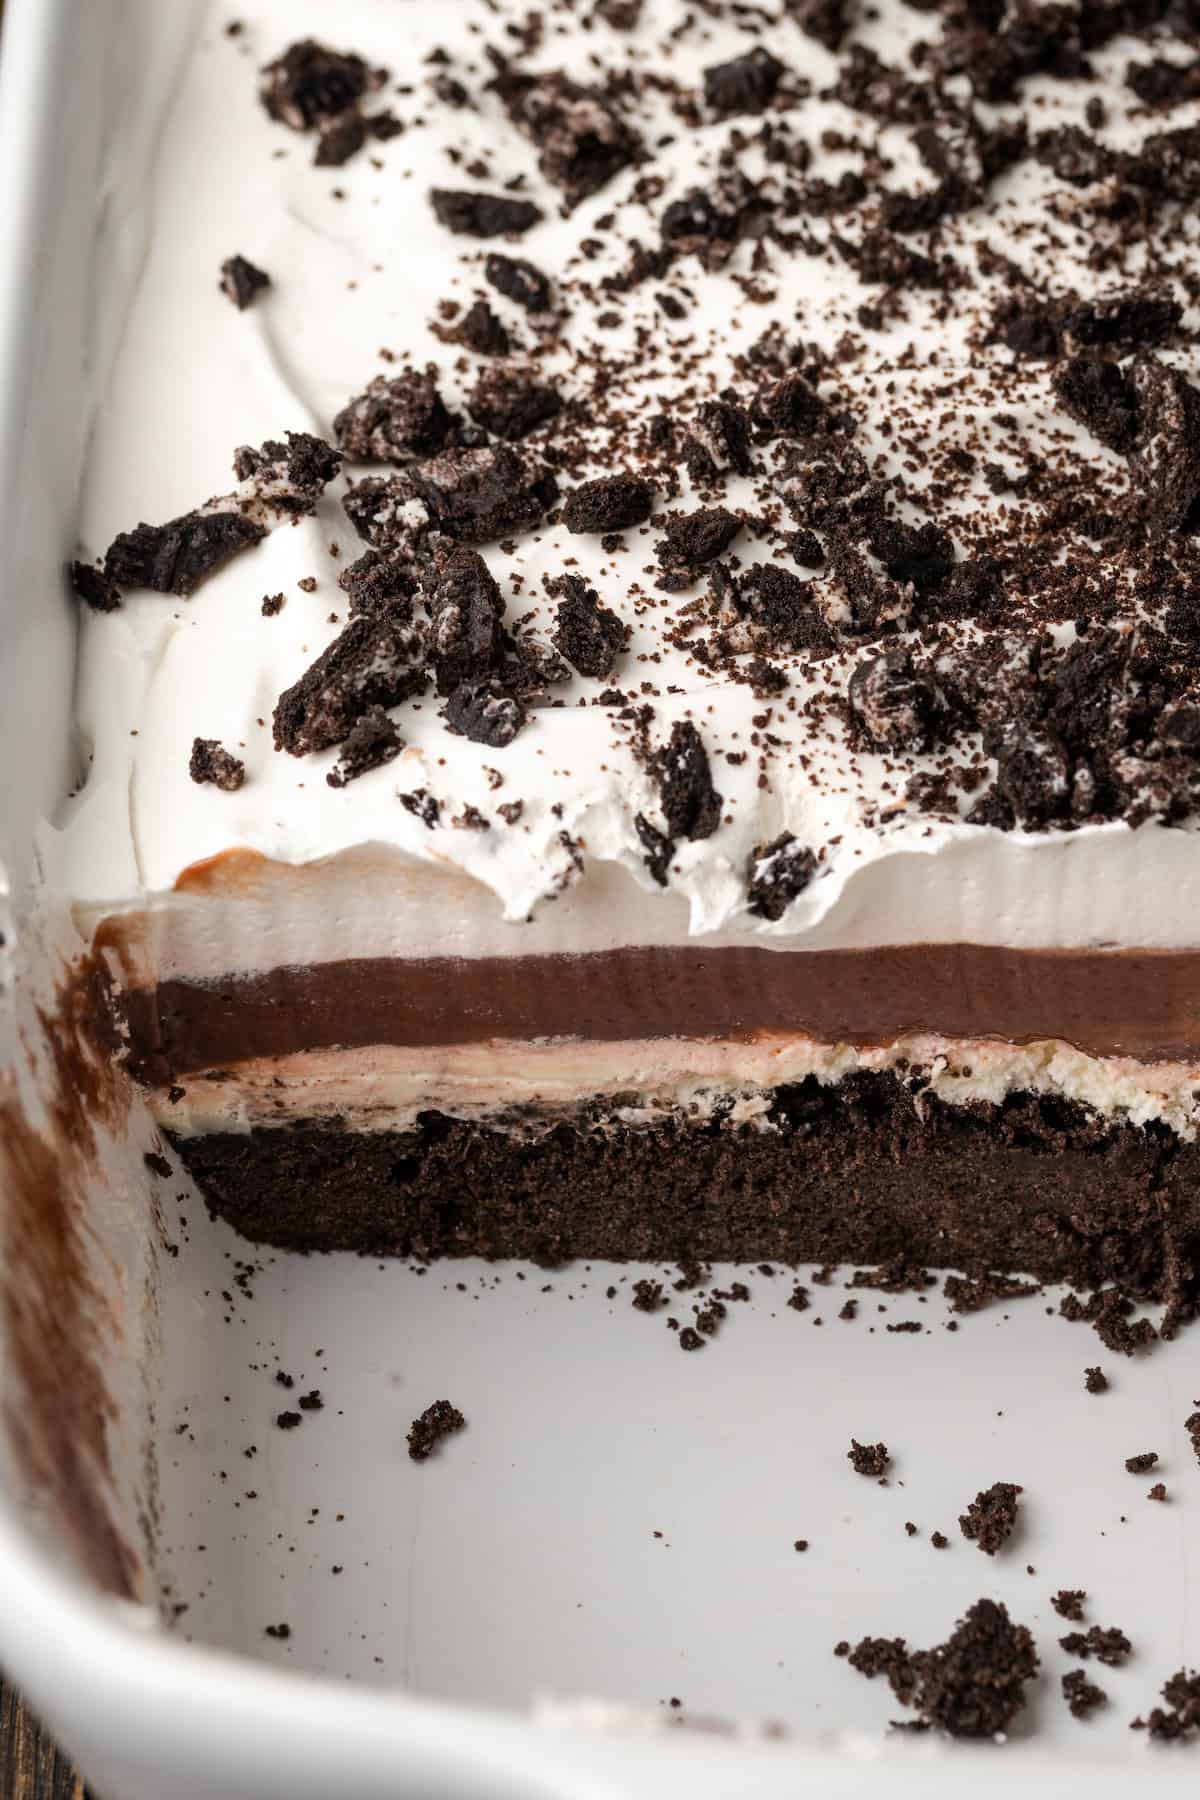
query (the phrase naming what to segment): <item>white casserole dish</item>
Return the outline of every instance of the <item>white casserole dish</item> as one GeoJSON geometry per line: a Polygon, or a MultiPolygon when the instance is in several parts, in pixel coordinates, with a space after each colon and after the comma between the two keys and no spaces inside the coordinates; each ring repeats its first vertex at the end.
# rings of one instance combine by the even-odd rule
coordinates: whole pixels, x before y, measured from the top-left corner
{"type": "MultiPolygon", "coordinates": [[[[893,1320],[920,1316],[925,1335],[869,1333],[870,1294],[853,1328],[835,1322],[841,1294],[790,1314],[784,1277],[751,1276],[755,1296],[702,1357],[681,1358],[661,1324],[631,1313],[619,1271],[431,1270],[255,1254],[206,1218],[181,1177],[157,1185],[141,1163],[153,1140],[134,1100],[120,1132],[98,1131],[99,1172],[89,1184],[66,1173],[48,1202],[79,1257],[73,1294],[57,1289],[55,1267],[27,1254],[28,1196],[2,1193],[7,1295],[0,1509],[0,1659],[108,1800],[353,1796],[934,1795],[956,1791],[1121,1794],[1146,1770],[1167,1794],[1194,1785],[1188,1752],[1155,1754],[1125,1728],[1178,1665],[1200,1663],[1190,1550],[1200,1479],[1182,1424],[1200,1384],[1189,1339],[1126,1367],[1033,1303],[983,1314],[949,1337],[940,1301],[882,1297],[893,1320]],[[971,1749],[884,1737],[897,1703],[831,1658],[833,1641],[871,1631],[934,1643],[981,1592],[1001,1598],[1038,1636],[1044,1674],[1012,1744],[971,1749]],[[1086,1729],[1065,1715],[1050,1593],[1063,1584],[1089,1590],[1093,1620],[1126,1628],[1137,1652],[1125,1670],[1101,1673],[1113,1704],[1086,1729]],[[1026,1486],[1024,1535],[1002,1558],[982,1562],[953,1524],[971,1494],[1000,1477],[1026,1486]],[[408,1421],[442,1392],[465,1408],[471,1428],[422,1469],[403,1455],[408,1421]],[[141,1594],[113,1599],[86,1572],[106,1568],[80,1497],[98,1497],[118,1539],[141,1558],[141,1594]],[[897,1476],[885,1491],[851,1476],[843,1457],[850,1433],[893,1445],[897,1476]],[[277,1367],[325,1396],[300,1431],[276,1433],[277,1367]],[[1122,1459],[1149,1446],[1160,1450],[1172,1503],[1149,1507],[1122,1459]],[[98,1368],[107,1413],[75,1457],[81,1370],[98,1368]],[[670,1697],[690,1716],[748,1721],[730,1734],[672,1729],[670,1697]],[[1082,1394],[1083,1364],[1108,1365],[1114,1391],[1100,1402],[1082,1394]],[[29,1436],[59,1457],[30,1481],[29,1436]],[[935,1526],[955,1535],[941,1557],[927,1543],[935,1526]],[[31,1364],[29,1320],[45,1328],[31,1364]]],[[[0,847],[13,880],[18,981],[7,997],[3,1037],[24,1105],[42,1125],[33,1001],[53,974],[56,932],[28,919],[34,832],[70,785],[73,613],[63,585],[96,375],[112,352],[141,250],[136,197],[110,185],[105,147],[143,70],[138,0],[8,0],[0,74],[0,213],[9,242],[0,298],[0,503],[6,558],[0,688],[0,847]]],[[[181,30],[197,9],[175,0],[181,30]]]]}

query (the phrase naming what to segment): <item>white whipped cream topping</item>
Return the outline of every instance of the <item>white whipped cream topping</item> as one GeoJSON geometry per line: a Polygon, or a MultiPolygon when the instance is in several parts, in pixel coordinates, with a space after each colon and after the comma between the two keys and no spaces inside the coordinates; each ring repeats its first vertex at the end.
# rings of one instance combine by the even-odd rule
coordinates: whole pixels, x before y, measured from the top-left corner
{"type": "MultiPolygon", "coordinates": [[[[165,894],[188,867],[238,846],[290,865],[315,864],[361,846],[385,846],[414,868],[461,870],[493,895],[504,921],[522,921],[576,879],[576,843],[586,866],[618,865],[633,877],[621,915],[594,928],[617,943],[753,933],[784,947],[924,939],[1043,945],[1194,945],[1200,897],[1200,843],[1192,831],[1112,824],[1029,835],[936,820],[904,803],[905,767],[849,747],[839,725],[797,747],[792,723],[815,688],[844,688],[861,648],[809,670],[790,657],[788,693],[767,703],[662,644],[661,627],[684,602],[652,589],[654,528],[628,532],[624,555],[606,556],[597,539],[548,528],[485,554],[508,600],[508,617],[548,637],[554,614],[540,581],[571,563],[634,628],[611,681],[629,693],[651,682],[655,741],[690,716],[706,741],[725,816],[712,838],[678,844],[667,894],[649,876],[634,818],[661,822],[655,787],[605,708],[579,705],[610,683],[577,677],[502,751],[449,735],[433,694],[395,710],[407,747],[399,759],[336,791],[325,783],[336,751],[297,759],[271,748],[275,699],[337,634],[349,614],[336,572],[361,551],[333,487],[316,518],[275,532],[183,600],[131,592],[118,613],[83,617],[78,697],[82,784],[45,856],[52,873],[94,914],[165,894]],[[819,875],[778,923],[750,915],[744,878],[752,850],[786,831],[824,853],[819,875]],[[246,762],[246,784],[231,795],[188,778],[194,737],[216,738],[246,762]],[[770,731],[785,742],[760,790],[754,721],[770,708],[770,731]],[[438,798],[443,821],[431,832],[397,797],[419,787],[438,798]],[[454,828],[468,806],[491,822],[488,831],[454,828]],[[280,615],[261,616],[261,597],[283,591],[280,615]],[[520,799],[519,823],[506,826],[495,809],[520,799]]],[[[334,15],[318,0],[257,0],[237,8],[242,35],[225,36],[228,7],[178,3],[148,11],[137,53],[171,75],[131,89],[130,116],[109,150],[114,209],[102,339],[117,352],[98,358],[93,451],[79,529],[84,553],[98,557],[118,531],[181,514],[227,486],[232,448],[293,429],[328,432],[333,413],[391,363],[437,361],[446,403],[458,410],[484,363],[433,336],[439,301],[486,293],[527,347],[534,334],[523,314],[485,289],[481,254],[492,246],[595,281],[625,264],[630,230],[656,244],[660,208],[698,179],[729,125],[687,130],[664,109],[656,124],[676,139],[650,166],[667,190],[647,208],[625,207],[611,232],[599,223],[645,171],[628,170],[565,219],[536,171],[536,154],[486,92],[482,44],[524,9],[346,0],[334,15]],[[425,90],[428,52],[444,44],[479,111],[380,95],[425,123],[333,170],[312,167],[313,140],[270,122],[257,99],[257,68],[307,33],[391,68],[392,79],[425,90]],[[518,174],[547,215],[517,246],[452,237],[436,221],[425,197],[431,184],[496,190],[518,174]],[[270,271],[273,286],[242,314],[217,289],[219,264],[237,251],[270,271]],[[462,173],[474,154],[490,157],[492,180],[462,173]],[[578,246],[591,237],[603,246],[585,263],[578,246]]],[[[837,259],[773,255],[771,308],[745,297],[746,246],[722,273],[704,274],[688,259],[628,299],[612,349],[648,326],[655,406],[672,404],[671,342],[702,350],[714,392],[773,317],[827,350],[872,298],[837,259]],[[695,299],[682,323],[667,319],[654,297],[681,282],[695,299]]],[[[921,484],[908,448],[889,441],[887,384],[946,388],[938,433],[984,431],[1001,401],[1032,446],[1074,431],[1049,398],[1049,369],[994,352],[994,389],[972,396],[965,322],[938,319],[939,297],[913,293],[879,345],[859,447],[921,484]]],[[[427,929],[366,925],[349,897],[349,921],[297,903],[265,963],[374,951],[361,933],[424,949],[427,929]]],[[[655,65],[664,31],[687,10],[672,0],[646,0],[639,34],[549,32],[538,62],[588,77],[591,49],[655,65]]],[[[1015,228],[1016,202],[1057,186],[1049,171],[1029,162],[996,184],[992,204],[947,232],[1029,257],[1015,228]]],[[[702,19],[674,46],[670,71],[682,83],[749,44],[731,24],[702,19]]],[[[576,306],[559,348],[540,363],[572,399],[593,376],[573,365],[573,348],[596,340],[595,309],[576,306]]],[[[771,49],[819,88],[834,76],[834,60],[786,19],[768,34],[771,49]]],[[[863,35],[893,61],[922,30],[922,15],[892,0],[863,35]]],[[[814,145],[826,127],[874,136],[873,122],[814,95],[797,122],[814,145]]],[[[1095,293],[1082,236],[1062,227],[1054,280],[1095,293]]],[[[1034,82],[1045,124],[1080,116],[1087,88],[1034,82]]],[[[879,142],[897,164],[892,186],[929,185],[904,132],[884,127],[879,142]]],[[[1096,57],[1097,72],[1119,80],[1129,46],[1096,57]]],[[[599,446],[597,468],[621,466],[620,437],[599,446]]],[[[753,484],[733,480],[724,503],[753,505],[753,484]]],[[[364,914],[388,900],[387,880],[363,892],[364,914]]],[[[736,547],[745,564],[769,554],[745,534],[736,547]]],[[[1200,117],[1192,105],[1172,110],[1171,126],[1200,117]]],[[[838,162],[821,154],[813,172],[833,176],[838,162]]]]}

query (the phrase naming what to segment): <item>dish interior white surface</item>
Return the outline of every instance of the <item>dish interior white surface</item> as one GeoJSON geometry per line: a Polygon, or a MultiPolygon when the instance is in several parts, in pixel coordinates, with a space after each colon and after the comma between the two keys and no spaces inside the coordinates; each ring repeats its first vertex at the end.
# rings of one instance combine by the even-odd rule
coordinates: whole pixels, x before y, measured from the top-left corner
{"type": "Polygon", "coordinates": [[[433,1698],[525,1709],[536,1701],[600,1700],[662,1717],[676,1696],[687,1713],[808,1734],[882,1730],[903,1712],[881,1680],[870,1684],[831,1654],[836,1641],[872,1632],[933,1645],[976,1597],[994,1595],[1036,1633],[1044,1671],[1015,1735],[1076,1753],[1100,1743],[1133,1755],[1141,1746],[1127,1726],[1169,1672],[1200,1655],[1189,1584],[1200,1475],[1184,1429],[1196,1364],[1186,1337],[1139,1361],[1112,1356],[1087,1327],[1056,1318],[1058,1292],[996,1305],[949,1330],[946,1302],[861,1289],[856,1321],[838,1321],[851,1271],[809,1288],[809,1310],[789,1310],[792,1275],[718,1268],[714,1286],[745,1278],[753,1299],[731,1305],[715,1342],[684,1355],[665,1319],[691,1320],[694,1295],[672,1293],[655,1316],[631,1308],[633,1279],[662,1269],[440,1263],[421,1275],[405,1265],[255,1252],[188,1201],[184,1233],[167,1204],[168,1233],[181,1247],[167,1273],[160,1453],[165,1507],[164,1566],[187,1609],[175,1632],[303,1669],[433,1698]],[[1049,1596],[1062,1586],[1087,1589],[1089,1621],[1123,1626],[1136,1648],[1123,1670],[1089,1669],[1112,1700],[1085,1728],[1068,1716],[1057,1687],[1070,1660],[1049,1596]],[[962,1538],[956,1519],[978,1490],[1000,1479],[1024,1485],[1020,1532],[992,1559],[962,1538]],[[417,1413],[442,1396],[462,1408],[469,1425],[422,1465],[409,1460],[404,1436],[417,1413]],[[846,1458],[850,1437],[888,1443],[895,1462],[886,1488],[854,1474],[846,1458]],[[316,1386],[325,1404],[289,1431],[273,1420],[316,1386]],[[1152,1476],[1127,1474],[1124,1457],[1151,1448],[1162,1458],[1152,1476]],[[1099,1362],[1111,1391],[1088,1396],[1082,1370],[1099,1362]],[[1165,1506],[1145,1497],[1160,1476],[1171,1495],[1165,1506]],[[272,1641],[264,1627],[287,1622],[291,1637],[272,1641]],[[937,1528],[952,1540],[940,1553],[928,1541],[937,1528]],[[918,1319],[920,1336],[885,1329],[918,1319]],[[248,1297],[232,1279],[249,1262],[248,1297]]]}

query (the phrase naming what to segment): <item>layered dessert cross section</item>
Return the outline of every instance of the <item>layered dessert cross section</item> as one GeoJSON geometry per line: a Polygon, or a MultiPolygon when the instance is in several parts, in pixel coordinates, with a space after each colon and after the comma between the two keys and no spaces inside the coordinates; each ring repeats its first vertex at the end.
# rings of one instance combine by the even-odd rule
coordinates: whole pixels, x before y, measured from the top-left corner
{"type": "Polygon", "coordinates": [[[1200,102],[1187,8],[1057,4],[697,7],[675,0],[524,11],[504,1],[396,11],[348,0],[330,44],[291,8],[263,0],[227,35],[202,12],[150,61],[176,67],[141,208],[143,262],[112,256],[106,293],[123,321],[103,376],[73,579],[81,604],[80,781],[44,859],[120,989],[123,1051],[163,1130],[216,1209],[257,1242],[386,1253],[937,1262],[1181,1296],[1200,1245],[1200,388],[1196,384],[1200,102]],[[148,455],[148,423],[170,433],[170,455],[148,455]]]}

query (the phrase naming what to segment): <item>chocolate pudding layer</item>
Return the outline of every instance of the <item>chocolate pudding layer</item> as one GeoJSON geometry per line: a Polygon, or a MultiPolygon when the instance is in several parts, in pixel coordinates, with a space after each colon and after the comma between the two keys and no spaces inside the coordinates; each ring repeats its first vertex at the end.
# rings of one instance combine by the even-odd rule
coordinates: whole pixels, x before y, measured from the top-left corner
{"type": "Polygon", "coordinates": [[[919,944],[859,950],[784,952],[750,946],[723,948],[632,947],[597,954],[455,959],[350,959],[214,982],[173,979],[129,995],[135,1066],[145,1078],[158,1082],[229,1065],[321,1049],[389,1045],[432,1047],[502,1040],[754,1039],[761,1034],[788,1033],[858,1047],[888,1044],[914,1034],[1023,1044],[1055,1037],[1092,1056],[1159,1062],[1200,1058],[1200,952],[1070,950],[1032,951],[966,944],[919,944]]]}

